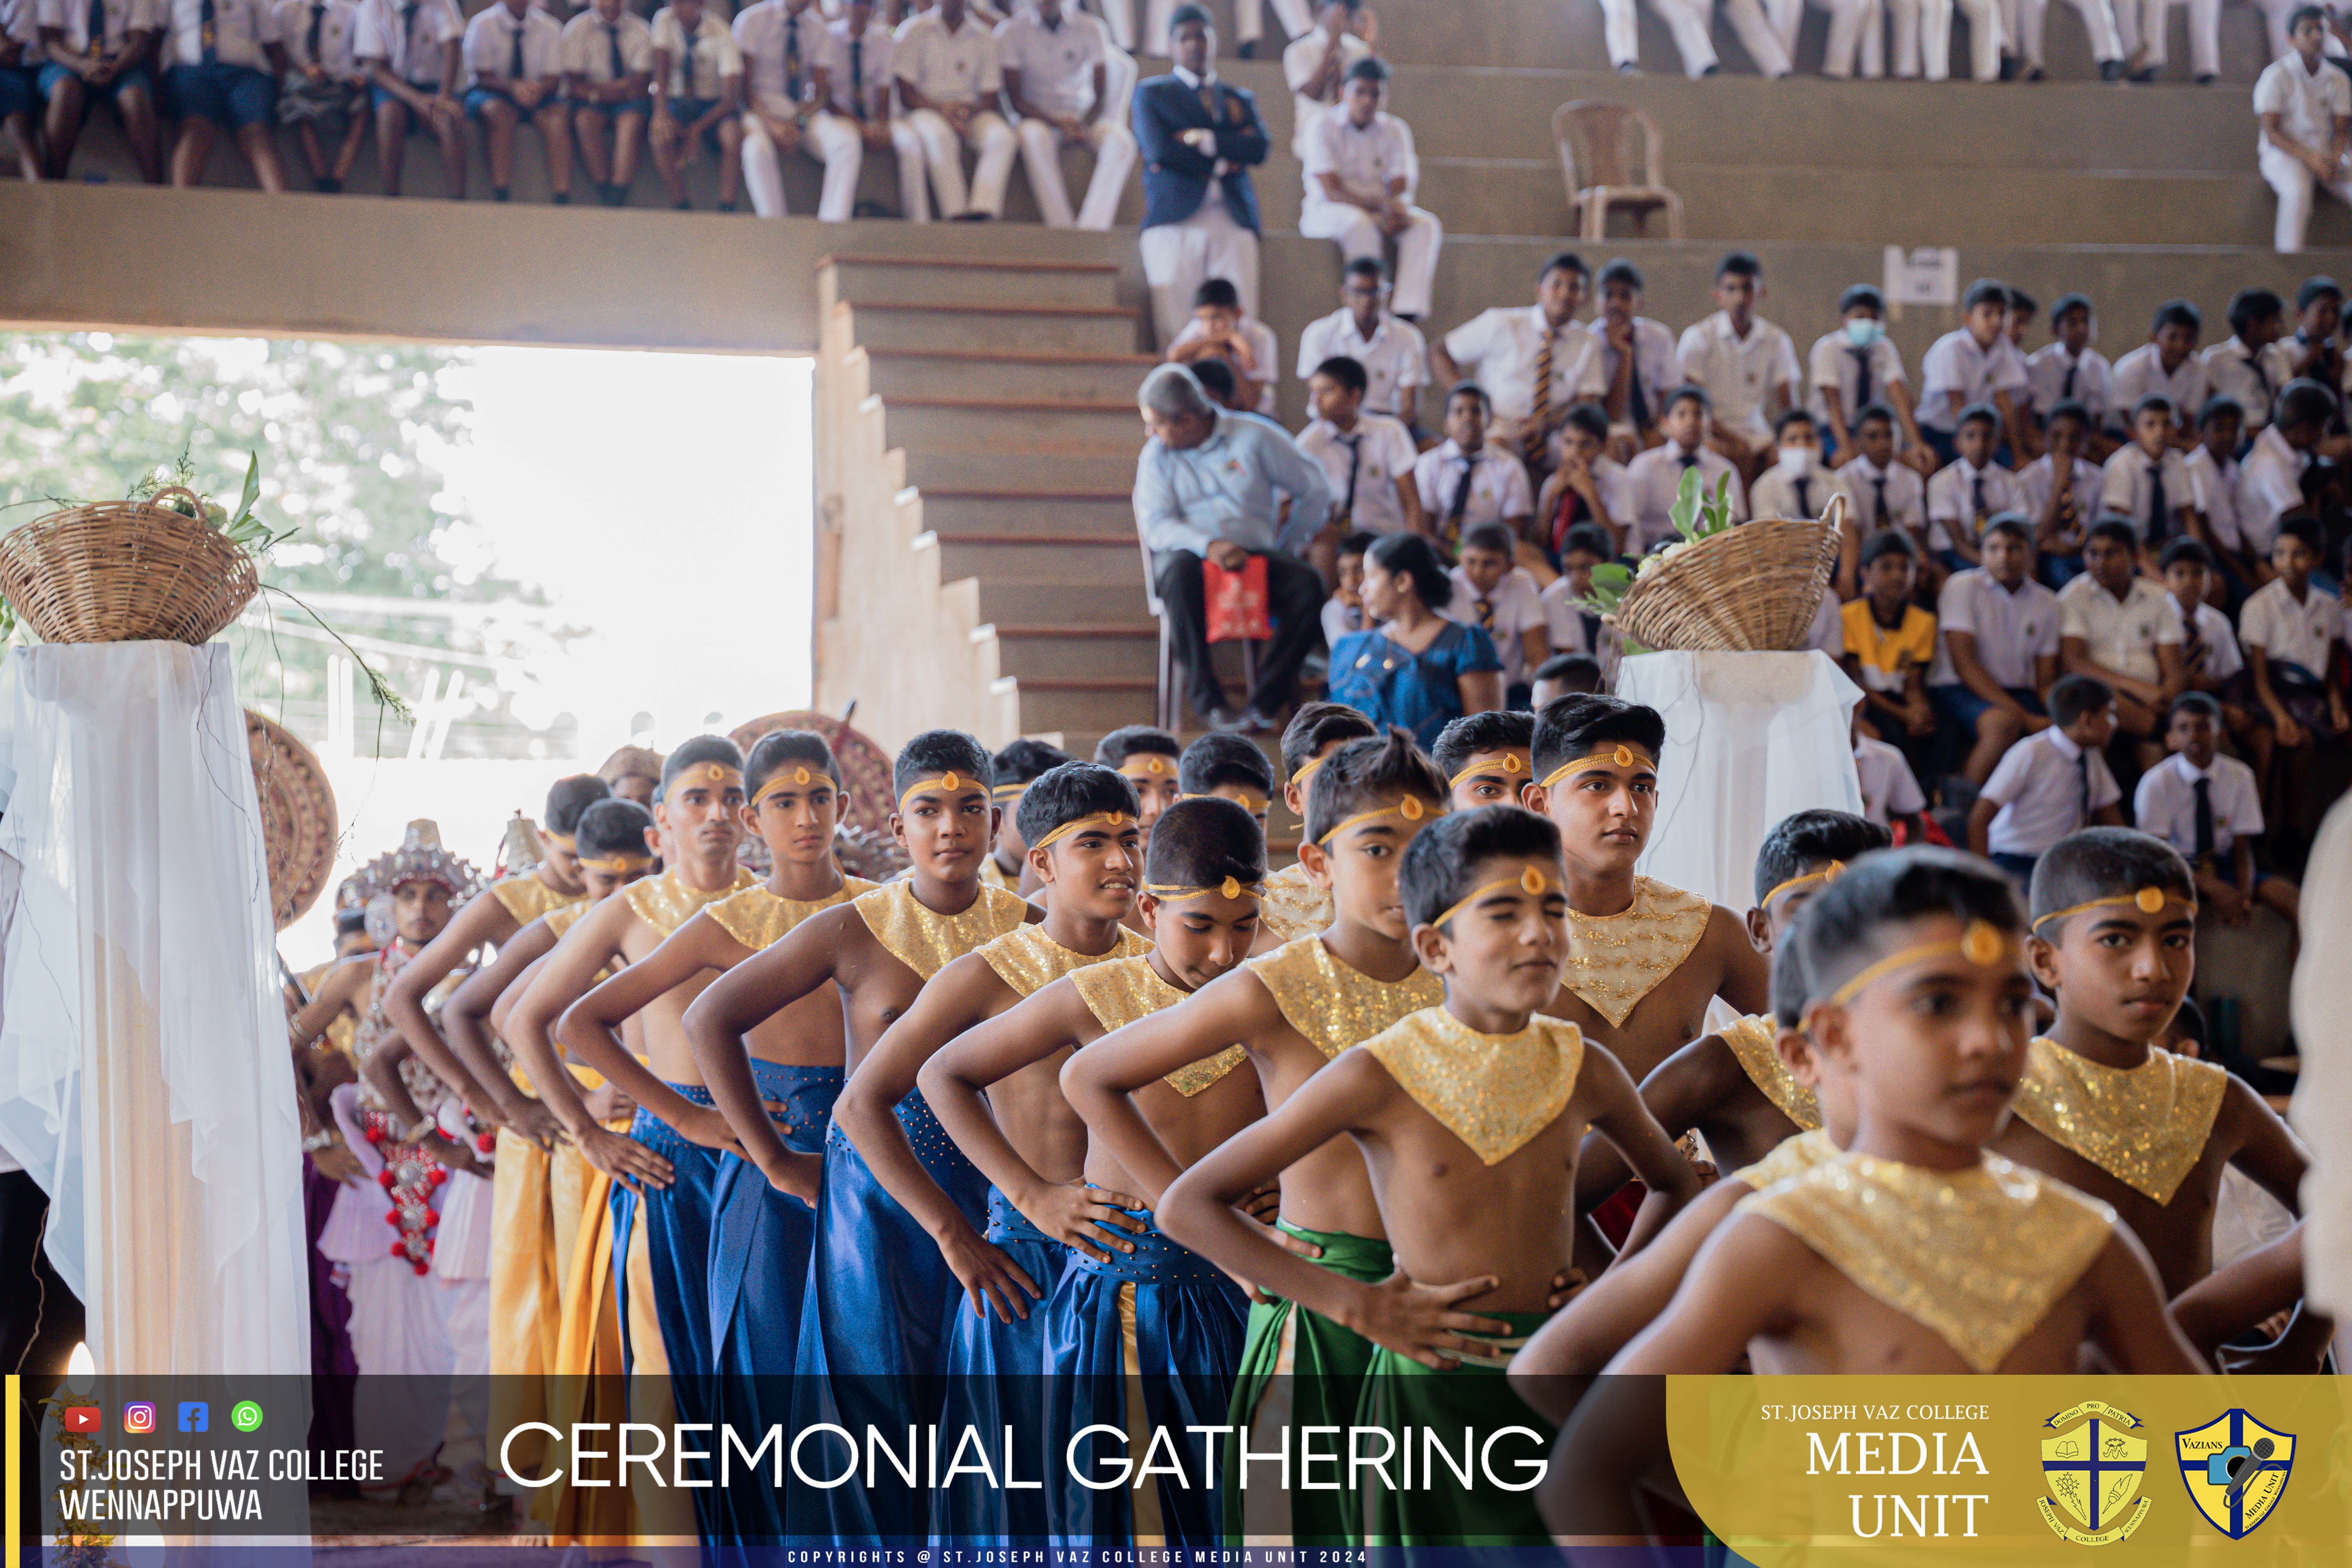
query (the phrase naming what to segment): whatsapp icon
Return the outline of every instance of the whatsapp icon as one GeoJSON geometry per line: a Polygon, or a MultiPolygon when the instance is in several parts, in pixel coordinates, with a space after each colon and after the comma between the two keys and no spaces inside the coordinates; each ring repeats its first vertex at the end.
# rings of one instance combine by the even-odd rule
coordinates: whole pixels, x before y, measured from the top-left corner
{"type": "Polygon", "coordinates": [[[264,1414],[261,1406],[254,1401],[245,1400],[235,1403],[228,1416],[234,1428],[242,1433],[249,1433],[257,1430],[263,1423],[264,1414]]]}

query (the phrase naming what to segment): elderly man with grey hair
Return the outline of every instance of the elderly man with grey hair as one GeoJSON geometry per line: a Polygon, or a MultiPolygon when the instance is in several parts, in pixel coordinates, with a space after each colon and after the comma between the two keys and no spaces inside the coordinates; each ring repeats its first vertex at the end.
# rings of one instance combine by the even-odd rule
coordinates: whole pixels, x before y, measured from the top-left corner
{"type": "Polygon", "coordinates": [[[1324,524],[1330,510],[1329,489],[1319,464],[1301,452],[1286,431],[1267,419],[1220,408],[1185,365],[1164,364],[1149,373],[1138,396],[1149,439],[1139,456],[1133,497],[1136,518],[1184,678],[1186,699],[1206,725],[1229,731],[1277,730],[1292,700],[1298,670],[1315,641],[1325,584],[1300,554],[1324,524]],[[1205,633],[1203,562],[1237,573],[1254,557],[1264,560],[1273,636],[1257,665],[1245,714],[1231,710],[1211,661],[1205,633]]]}

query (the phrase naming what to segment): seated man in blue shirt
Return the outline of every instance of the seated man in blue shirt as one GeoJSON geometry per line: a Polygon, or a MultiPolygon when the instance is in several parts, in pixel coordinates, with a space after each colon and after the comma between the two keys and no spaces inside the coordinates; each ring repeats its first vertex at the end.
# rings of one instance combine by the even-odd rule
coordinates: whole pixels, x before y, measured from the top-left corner
{"type": "Polygon", "coordinates": [[[1324,584],[1300,553],[1322,528],[1331,506],[1321,466],[1300,451],[1286,432],[1269,420],[1220,409],[1186,366],[1164,363],[1146,376],[1138,401],[1150,437],[1139,457],[1133,499],[1139,534],[1150,552],[1157,590],[1185,676],[1187,700],[1206,724],[1223,731],[1277,730],[1293,696],[1298,668],[1316,639],[1324,584]],[[1212,665],[1205,633],[1203,561],[1237,572],[1254,556],[1265,559],[1272,637],[1257,660],[1245,715],[1233,712],[1212,665]],[[1280,513],[1284,498],[1291,503],[1286,520],[1280,513]]]}

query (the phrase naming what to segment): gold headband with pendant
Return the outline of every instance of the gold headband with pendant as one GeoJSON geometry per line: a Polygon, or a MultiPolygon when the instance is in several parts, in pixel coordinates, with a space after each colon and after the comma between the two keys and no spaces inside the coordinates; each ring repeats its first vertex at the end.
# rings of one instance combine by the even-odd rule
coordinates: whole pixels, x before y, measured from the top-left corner
{"type": "Polygon", "coordinates": [[[1300,766],[1287,783],[1304,791],[1314,773],[1323,766],[1332,753],[1328,752],[1321,756],[1311,759],[1300,766]]]}
{"type": "Polygon", "coordinates": [[[1830,1005],[1843,1006],[1871,982],[1896,969],[1935,958],[1956,953],[1979,968],[1992,968],[2015,952],[2007,935],[1984,920],[1970,921],[1959,939],[1917,944],[1876,962],[1852,977],[1830,997],[1830,1005]]]}
{"type": "Polygon", "coordinates": [[[1024,795],[1029,786],[1027,783],[995,785],[991,792],[992,801],[1000,805],[1016,802],[1024,795]]]}
{"type": "Polygon", "coordinates": [[[1349,827],[1381,817],[1395,816],[1416,826],[1426,818],[1439,814],[1417,796],[1406,795],[1398,801],[1351,816],[1326,831],[1315,841],[1318,846],[1326,844],[1349,827]]]}
{"type": "Polygon", "coordinates": [[[1030,847],[1033,852],[1047,848],[1061,839],[1090,827],[1099,826],[1116,833],[1137,825],[1137,819],[1122,811],[1097,813],[1062,824],[1030,847]]]}
{"type": "Polygon", "coordinates": [[[1770,889],[1757,906],[1760,910],[1769,909],[1773,900],[1785,892],[1817,882],[1825,883],[1835,880],[1846,869],[1844,861],[1832,859],[1821,869],[1787,879],[1770,889]]]}
{"type": "Polygon", "coordinates": [[[952,770],[932,780],[919,781],[907,789],[900,797],[898,809],[902,816],[906,812],[908,801],[918,794],[944,792],[950,795],[968,788],[981,788],[979,781],[964,777],[952,770]]]}
{"type": "Polygon", "coordinates": [[[541,840],[568,853],[576,853],[576,835],[543,829],[539,833],[541,840]]]}
{"type": "Polygon", "coordinates": [[[804,763],[797,763],[788,772],[781,770],[765,781],[749,803],[751,809],[756,811],[762,801],[772,793],[788,788],[805,788],[823,778],[827,784],[834,783],[829,775],[822,774],[804,763]]]}
{"type": "MultiPolygon", "coordinates": [[[[1268,801],[1249,795],[1245,790],[1241,798],[1234,802],[1254,815],[1267,810],[1268,801]]],[[[1198,794],[1181,795],[1180,800],[1205,799],[1209,798],[1234,799],[1229,796],[1219,796],[1211,792],[1198,794]]]]}
{"type": "Polygon", "coordinates": [[[1548,790],[1565,778],[1578,773],[1612,765],[1621,768],[1644,767],[1655,773],[1656,762],[1622,742],[1610,751],[1594,752],[1562,764],[1541,781],[1541,787],[1548,790]]]}
{"type": "Polygon", "coordinates": [[[2150,885],[2128,894],[2117,894],[2092,900],[2042,915],[2032,921],[2031,929],[2038,937],[2042,926],[2095,908],[2129,905],[2143,914],[2153,915],[2162,912],[2168,900],[2185,903],[2190,920],[2197,916],[2199,906],[2193,899],[2150,885]]]}
{"type": "Polygon", "coordinates": [[[583,869],[624,876],[651,868],[653,861],[653,856],[628,854],[597,858],[583,858],[578,861],[583,869]]]}
{"type": "Polygon", "coordinates": [[[1465,781],[1483,774],[1500,773],[1510,779],[1514,779],[1531,771],[1529,765],[1515,752],[1505,753],[1500,762],[1492,763],[1473,763],[1449,780],[1449,787],[1458,788],[1465,781]]]}
{"type": "Polygon", "coordinates": [[[1162,753],[1151,752],[1131,756],[1120,764],[1118,770],[1121,776],[1133,780],[1173,778],[1178,773],[1178,763],[1162,753]]]}
{"type": "Polygon", "coordinates": [[[1473,903],[1495,891],[1515,886],[1530,897],[1539,898],[1550,891],[1565,892],[1541,868],[1528,864],[1517,876],[1495,879],[1480,886],[1427,923],[1433,927],[1440,929],[1473,903]]]}
{"type": "Polygon", "coordinates": [[[1265,890],[1262,883],[1243,883],[1235,877],[1229,876],[1217,887],[1191,887],[1181,885],[1144,884],[1143,890],[1163,903],[1177,902],[1205,896],[1213,892],[1229,900],[1245,897],[1263,899],[1265,890]]]}
{"type": "Polygon", "coordinates": [[[722,793],[730,785],[739,789],[742,786],[740,770],[722,763],[709,762],[689,765],[680,770],[662,792],[662,800],[670,799],[670,791],[706,783],[722,793]]]}

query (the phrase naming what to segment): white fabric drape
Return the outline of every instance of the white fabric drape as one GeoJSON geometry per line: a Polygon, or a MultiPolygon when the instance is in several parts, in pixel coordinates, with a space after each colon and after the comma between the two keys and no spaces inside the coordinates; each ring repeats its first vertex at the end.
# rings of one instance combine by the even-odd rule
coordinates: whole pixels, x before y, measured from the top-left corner
{"type": "Polygon", "coordinates": [[[1617,696],[1657,709],[1666,724],[1655,820],[1638,868],[1641,873],[1740,911],[1753,905],[1754,857],[1769,829],[1795,811],[1818,807],[1861,813],[1863,805],[1851,741],[1851,713],[1863,694],[1824,654],[1809,650],[1785,653],[1652,653],[1624,658],[1614,681],[1617,696]]]}
{"type": "Polygon", "coordinates": [[[2300,910],[2304,942],[2292,983],[2292,1015],[2302,1063],[2290,1120],[2309,1147],[2313,1160],[2301,1186],[2302,1210],[2307,1219],[2305,1251],[2306,1296],[2313,1305],[2337,1317],[2339,1328],[2352,1316],[2352,969],[2344,960],[2352,950],[2352,796],[2330,809],[2306,863],[2300,910]]]}
{"type": "Polygon", "coordinates": [[[278,981],[262,826],[230,648],[143,642],[21,648],[0,664],[1,850],[23,867],[0,996],[0,1140],[50,1194],[49,1257],[88,1309],[88,1342],[101,1373],[308,1373],[310,1342],[298,1113],[278,981]]]}

